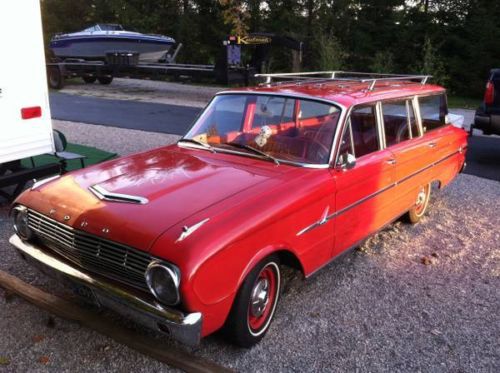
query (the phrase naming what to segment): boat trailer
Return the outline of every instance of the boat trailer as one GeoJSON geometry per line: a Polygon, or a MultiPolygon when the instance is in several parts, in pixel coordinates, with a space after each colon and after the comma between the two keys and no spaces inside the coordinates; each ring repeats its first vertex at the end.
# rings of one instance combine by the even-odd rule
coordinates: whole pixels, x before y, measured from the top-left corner
{"type": "Polygon", "coordinates": [[[302,59],[303,43],[289,37],[268,33],[254,33],[243,37],[237,36],[230,36],[224,40],[215,64],[192,64],[176,63],[176,58],[183,44],[179,43],[174,52],[171,56],[167,55],[165,61],[156,63],[140,63],[138,53],[131,51],[109,51],[104,60],[94,61],[79,59],[52,60],[46,64],[49,87],[53,89],[63,89],[66,79],[75,78],[81,78],[87,83],[98,82],[105,85],[110,84],[114,77],[125,77],[149,79],[158,79],[162,77],[169,76],[177,80],[189,79],[198,81],[203,80],[210,80],[223,85],[250,85],[256,82],[254,75],[258,73],[265,73],[269,64],[271,47],[279,46],[291,49],[294,63],[294,68],[299,65],[302,59]],[[242,54],[242,47],[252,47],[251,60],[245,63],[242,54]]]}

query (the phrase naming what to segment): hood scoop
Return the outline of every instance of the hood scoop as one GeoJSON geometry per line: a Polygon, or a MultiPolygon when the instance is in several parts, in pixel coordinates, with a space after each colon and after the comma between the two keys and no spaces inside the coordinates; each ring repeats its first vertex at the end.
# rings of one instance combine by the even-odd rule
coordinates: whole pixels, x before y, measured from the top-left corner
{"type": "Polygon", "coordinates": [[[150,201],[144,197],[118,193],[109,192],[103,187],[96,184],[89,187],[88,189],[97,197],[102,200],[113,202],[127,203],[138,204],[146,204],[150,201]]]}

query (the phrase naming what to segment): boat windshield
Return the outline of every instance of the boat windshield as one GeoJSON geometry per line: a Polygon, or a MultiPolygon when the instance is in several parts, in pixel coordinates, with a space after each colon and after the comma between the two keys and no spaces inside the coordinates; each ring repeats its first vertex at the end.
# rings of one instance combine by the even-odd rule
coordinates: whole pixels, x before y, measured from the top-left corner
{"type": "Polygon", "coordinates": [[[99,24],[96,26],[99,26],[102,31],[122,31],[124,30],[122,26],[118,24],[99,24]]]}
{"type": "Polygon", "coordinates": [[[122,26],[117,24],[97,24],[84,30],[82,31],[86,32],[105,31],[122,31],[124,30],[122,26]]]}
{"type": "Polygon", "coordinates": [[[202,114],[185,137],[208,145],[217,151],[236,151],[240,153],[256,156],[256,150],[267,155],[271,159],[293,163],[308,164],[328,164],[335,131],[338,123],[341,111],[336,105],[307,99],[283,96],[259,94],[241,94],[224,94],[216,96],[202,114]]]}

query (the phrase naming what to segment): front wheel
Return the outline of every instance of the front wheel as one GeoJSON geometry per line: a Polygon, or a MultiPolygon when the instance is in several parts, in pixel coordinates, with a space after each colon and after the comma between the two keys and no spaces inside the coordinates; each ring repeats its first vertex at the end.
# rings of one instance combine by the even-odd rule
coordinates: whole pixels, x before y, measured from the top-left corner
{"type": "Polygon", "coordinates": [[[427,210],[430,198],[431,192],[431,185],[430,183],[420,188],[416,198],[415,204],[408,212],[407,216],[410,223],[415,224],[420,221],[420,220],[427,210]]]}
{"type": "Polygon", "coordinates": [[[281,285],[281,275],[278,257],[273,255],[266,258],[259,263],[249,274],[240,288],[224,328],[227,336],[236,344],[242,347],[248,348],[253,346],[261,340],[267,332],[271,323],[278,302],[281,285]]]}

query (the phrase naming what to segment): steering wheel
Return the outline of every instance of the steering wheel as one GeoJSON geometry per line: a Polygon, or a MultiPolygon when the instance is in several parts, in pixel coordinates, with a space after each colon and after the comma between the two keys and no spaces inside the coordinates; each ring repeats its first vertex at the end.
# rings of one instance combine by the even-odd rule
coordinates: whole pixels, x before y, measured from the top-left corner
{"type": "Polygon", "coordinates": [[[403,140],[409,139],[410,137],[411,136],[405,136],[405,132],[408,132],[408,135],[409,135],[409,129],[408,124],[404,125],[401,125],[397,132],[396,137],[396,142],[399,143],[403,140]]]}

